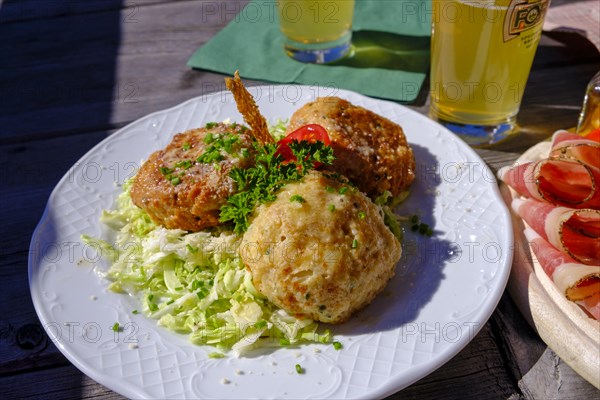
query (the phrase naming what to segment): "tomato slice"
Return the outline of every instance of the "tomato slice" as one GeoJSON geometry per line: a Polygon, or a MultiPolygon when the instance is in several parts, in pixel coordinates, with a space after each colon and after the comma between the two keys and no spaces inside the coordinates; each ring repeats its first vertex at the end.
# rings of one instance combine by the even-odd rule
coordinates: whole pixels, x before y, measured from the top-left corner
{"type": "Polygon", "coordinates": [[[599,128],[590,132],[584,136],[587,139],[593,140],[599,142],[600,142],[600,128],[599,128]]]}
{"type": "MultiPolygon", "coordinates": [[[[282,156],[284,162],[297,161],[289,145],[294,140],[299,142],[304,141],[308,141],[309,143],[313,143],[320,141],[326,145],[330,145],[331,141],[327,132],[323,127],[317,124],[311,124],[300,127],[277,142],[278,148],[276,153],[282,156]]],[[[315,163],[314,168],[317,168],[322,164],[318,163],[315,163]]]]}

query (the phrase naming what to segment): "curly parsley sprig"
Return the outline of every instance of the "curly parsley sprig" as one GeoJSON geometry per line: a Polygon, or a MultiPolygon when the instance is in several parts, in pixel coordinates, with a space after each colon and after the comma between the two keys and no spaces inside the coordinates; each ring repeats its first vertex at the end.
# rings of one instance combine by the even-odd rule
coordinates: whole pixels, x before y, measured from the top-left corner
{"type": "Polygon", "coordinates": [[[255,144],[256,154],[254,166],[247,168],[233,168],[230,173],[230,177],[237,183],[237,192],[229,197],[226,204],[220,208],[220,221],[224,223],[230,222],[234,224],[234,232],[240,234],[246,231],[248,227],[248,220],[255,207],[262,203],[268,203],[276,200],[276,192],[285,184],[298,181],[318,164],[332,165],[334,158],[332,148],[321,142],[294,141],[289,145],[295,157],[294,161],[284,161],[281,155],[277,153],[278,148],[276,144],[267,144],[263,145],[255,144]]]}

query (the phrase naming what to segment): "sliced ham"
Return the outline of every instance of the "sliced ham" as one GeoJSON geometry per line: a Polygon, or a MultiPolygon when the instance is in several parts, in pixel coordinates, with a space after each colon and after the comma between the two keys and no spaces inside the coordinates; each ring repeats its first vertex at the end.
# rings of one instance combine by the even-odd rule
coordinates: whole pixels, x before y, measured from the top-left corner
{"type": "Polygon", "coordinates": [[[585,299],[577,302],[581,307],[597,320],[600,320],[600,293],[598,293],[585,299]]]}
{"type": "Polygon", "coordinates": [[[600,209],[600,169],[585,164],[579,160],[563,158],[549,158],[534,162],[529,162],[501,171],[501,179],[520,194],[526,197],[545,201],[551,204],[575,208],[585,208],[600,209]]]}
{"type": "Polygon", "coordinates": [[[596,168],[600,168],[600,143],[598,142],[567,131],[562,130],[556,132],[553,136],[551,152],[550,153],[550,157],[576,159],[588,165],[596,168]]]}
{"type": "Polygon", "coordinates": [[[600,293],[600,265],[587,265],[579,263],[568,255],[555,248],[530,228],[525,229],[525,235],[540,265],[544,271],[553,281],[559,290],[571,301],[582,301],[595,296],[600,293]]]}
{"type": "Polygon", "coordinates": [[[574,209],[563,207],[556,207],[544,202],[531,199],[522,200],[518,198],[513,200],[512,208],[532,229],[556,248],[563,251],[578,262],[589,265],[600,265],[600,211],[589,209],[574,209]]]}

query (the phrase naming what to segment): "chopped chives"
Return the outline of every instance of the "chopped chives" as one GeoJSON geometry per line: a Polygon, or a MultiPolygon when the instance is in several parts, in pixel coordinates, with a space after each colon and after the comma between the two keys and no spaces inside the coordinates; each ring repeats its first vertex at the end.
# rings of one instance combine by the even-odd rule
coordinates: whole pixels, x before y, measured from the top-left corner
{"type": "Polygon", "coordinates": [[[267,321],[263,319],[259,321],[254,324],[254,327],[258,329],[261,329],[267,326],[267,321]]]}
{"type": "Polygon", "coordinates": [[[304,203],[305,201],[305,200],[302,196],[298,195],[294,195],[290,197],[290,202],[295,202],[293,201],[300,203],[304,203]]]}
{"type": "Polygon", "coordinates": [[[339,341],[335,341],[332,343],[335,350],[339,350],[343,348],[343,346],[339,341]]]}
{"type": "Polygon", "coordinates": [[[304,373],[304,369],[302,368],[300,364],[296,364],[295,367],[296,371],[298,374],[302,374],[304,373]]]}

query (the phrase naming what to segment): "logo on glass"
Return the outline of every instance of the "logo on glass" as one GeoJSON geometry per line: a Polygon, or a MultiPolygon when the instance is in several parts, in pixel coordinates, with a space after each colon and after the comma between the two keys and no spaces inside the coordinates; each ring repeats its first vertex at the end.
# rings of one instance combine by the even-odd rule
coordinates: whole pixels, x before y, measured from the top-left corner
{"type": "Polygon", "coordinates": [[[517,37],[522,33],[542,23],[549,4],[549,0],[537,0],[533,1],[513,0],[508,7],[504,23],[504,41],[507,42],[517,37]]]}

